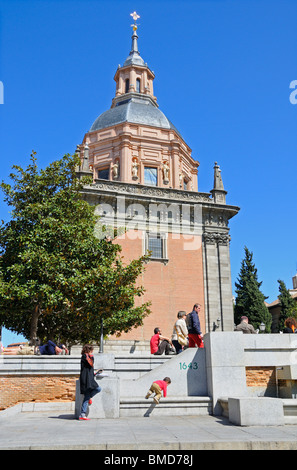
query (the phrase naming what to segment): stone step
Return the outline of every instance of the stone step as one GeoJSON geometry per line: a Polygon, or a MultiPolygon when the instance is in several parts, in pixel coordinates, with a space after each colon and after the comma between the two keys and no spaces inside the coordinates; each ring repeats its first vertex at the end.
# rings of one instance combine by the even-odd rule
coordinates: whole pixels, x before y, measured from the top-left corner
{"type": "Polygon", "coordinates": [[[155,404],[152,398],[146,399],[143,397],[120,397],[120,417],[147,417],[152,414],[155,416],[172,416],[191,415],[195,416],[200,415],[207,415],[212,414],[212,399],[207,396],[173,396],[169,397],[161,397],[159,404],[155,404]]]}
{"type": "MultiPolygon", "coordinates": [[[[136,355],[150,355],[150,341],[126,340],[111,340],[107,339],[109,340],[104,340],[103,347],[103,353],[109,353],[117,355],[126,355],[130,354],[131,356],[136,355]]],[[[71,355],[81,355],[82,345],[73,345],[71,348],[71,355]]],[[[99,346],[94,344],[94,352],[95,354],[99,353],[99,346]]]]}
{"type": "Polygon", "coordinates": [[[145,354],[150,354],[150,341],[124,340],[105,340],[104,342],[103,349],[105,353],[113,353],[117,355],[135,354],[140,355],[145,354]]]}
{"type": "Polygon", "coordinates": [[[149,355],[145,356],[139,355],[136,356],[132,355],[120,356],[114,356],[114,366],[116,374],[123,379],[136,379],[142,376],[148,372],[163,364],[170,359],[174,356],[164,356],[166,355],[159,356],[149,355]]]}

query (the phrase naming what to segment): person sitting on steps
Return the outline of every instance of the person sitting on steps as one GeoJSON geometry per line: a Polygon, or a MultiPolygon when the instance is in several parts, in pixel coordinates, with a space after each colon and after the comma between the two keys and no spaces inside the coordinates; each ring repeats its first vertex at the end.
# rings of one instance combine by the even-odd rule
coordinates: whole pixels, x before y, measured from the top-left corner
{"type": "Polygon", "coordinates": [[[150,340],[150,344],[151,354],[158,355],[162,355],[165,351],[165,355],[174,354],[175,354],[173,350],[173,345],[171,339],[164,336],[163,336],[161,331],[159,327],[154,328],[154,334],[150,340]]]}

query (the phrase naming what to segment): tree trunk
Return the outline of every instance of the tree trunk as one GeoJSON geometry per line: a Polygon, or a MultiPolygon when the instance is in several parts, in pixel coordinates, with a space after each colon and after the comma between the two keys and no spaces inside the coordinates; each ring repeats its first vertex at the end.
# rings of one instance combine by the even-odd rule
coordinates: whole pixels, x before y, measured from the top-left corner
{"type": "Polygon", "coordinates": [[[39,317],[41,313],[38,305],[37,304],[32,315],[30,327],[30,344],[34,346],[36,346],[37,335],[38,321],[39,317]]]}

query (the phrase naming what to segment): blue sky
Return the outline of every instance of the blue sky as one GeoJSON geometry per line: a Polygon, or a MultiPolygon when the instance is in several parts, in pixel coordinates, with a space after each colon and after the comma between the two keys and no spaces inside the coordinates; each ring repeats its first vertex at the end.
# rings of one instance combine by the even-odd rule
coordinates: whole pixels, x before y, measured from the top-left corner
{"type": "MultiPolygon", "coordinates": [[[[200,192],[212,190],[214,161],[218,162],[221,167],[228,203],[240,206],[242,210],[230,223],[232,241],[230,246],[233,287],[239,271],[245,245],[253,252],[263,292],[272,302],[278,295],[278,279],[283,279],[290,289],[297,267],[296,236],[297,223],[295,213],[296,202],[297,106],[290,102],[290,83],[297,78],[297,0],[163,0],[137,1],[115,0],[0,0],[0,80],[4,86],[4,103],[0,105],[1,179],[7,180],[13,164],[28,165],[31,150],[37,151],[40,166],[44,167],[54,160],[73,152],[98,115],[109,108],[115,93],[114,75],[118,65],[123,63],[130,51],[132,30],[130,13],[136,10],[141,17],[138,21],[139,48],[141,55],[155,73],[154,90],[160,108],[178,129],[192,150],[192,156],[200,162],[198,181],[200,192]]],[[[6,220],[9,216],[7,207],[0,196],[0,218],[6,220]]],[[[16,336],[4,332],[3,345],[16,340],[16,336]]]]}

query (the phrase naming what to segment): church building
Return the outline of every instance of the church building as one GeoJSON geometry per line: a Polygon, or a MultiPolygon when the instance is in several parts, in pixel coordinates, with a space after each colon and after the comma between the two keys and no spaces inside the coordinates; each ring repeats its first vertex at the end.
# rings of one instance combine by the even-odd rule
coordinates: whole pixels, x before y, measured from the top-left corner
{"type": "Polygon", "coordinates": [[[93,184],[84,187],[83,196],[95,208],[107,230],[117,227],[126,229],[116,240],[122,247],[122,254],[127,261],[149,252],[151,257],[139,282],[145,289],[145,295],[135,302],[151,301],[151,314],[145,318],[143,326],[121,336],[120,340],[150,340],[155,327],[159,327],[165,336],[171,336],[179,309],[190,313],[195,302],[201,304],[200,319],[203,334],[210,331],[233,331],[234,325],[229,248],[229,220],[238,213],[239,207],[228,205],[219,165],[215,162],[213,167],[214,177],[213,188],[207,193],[198,191],[198,174],[199,162],[192,158],[191,149],[178,130],[160,109],[153,89],[155,76],[139,52],[136,20],[138,16],[134,11],[134,20],[131,51],[122,66],[118,66],[114,78],[116,86],[110,109],[101,113],[85,135],[83,141],[77,148],[82,161],[77,175],[93,175],[93,184]]]}

